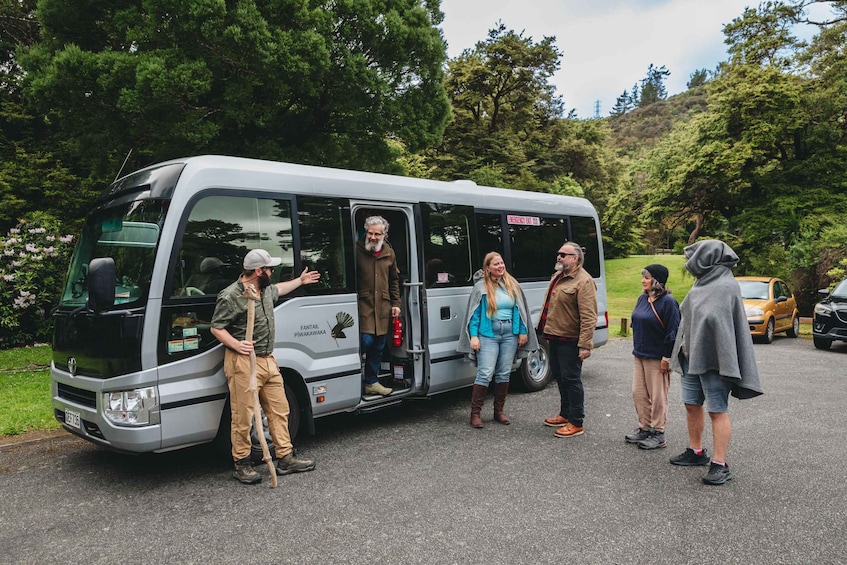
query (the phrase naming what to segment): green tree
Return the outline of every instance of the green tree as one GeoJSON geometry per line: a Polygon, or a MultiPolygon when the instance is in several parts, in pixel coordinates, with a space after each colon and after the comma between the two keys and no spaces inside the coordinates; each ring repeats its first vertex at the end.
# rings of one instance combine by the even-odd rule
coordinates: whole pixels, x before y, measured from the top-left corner
{"type": "Polygon", "coordinates": [[[658,68],[650,63],[646,76],[641,82],[640,97],[637,103],[638,107],[644,107],[667,98],[667,93],[664,81],[671,73],[663,66],[658,68]]]}
{"type": "Polygon", "coordinates": [[[434,0],[344,0],[327,4],[290,0],[241,0],[233,3],[216,0],[131,0],[117,4],[93,0],[70,3],[59,0],[41,0],[37,14],[44,31],[41,43],[22,52],[26,91],[68,155],[84,170],[93,170],[101,179],[113,174],[132,148],[131,167],[189,154],[220,153],[371,170],[395,170],[396,153],[388,141],[396,137],[413,151],[438,142],[450,111],[443,87],[444,42],[437,27],[443,16],[434,0]]]}
{"type": "Polygon", "coordinates": [[[545,37],[539,42],[508,29],[501,23],[488,33],[488,38],[449,62],[447,67],[446,88],[452,104],[453,119],[445,132],[443,143],[429,154],[429,159],[436,164],[440,179],[470,178],[472,171],[490,165],[497,164],[507,185],[516,183],[550,143],[550,129],[562,112],[562,104],[548,80],[559,67],[560,54],[555,45],[555,37],[545,37]]]}
{"type": "Polygon", "coordinates": [[[703,85],[708,81],[710,76],[710,72],[706,69],[698,69],[691,74],[688,82],[687,83],[687,89],[693,89],[703,85]]]}
{"type": "Polygon", "coordinates": [[[630,94],[627,90],[624,90],[622,94],[617,97],[615,104],[610,112],[610,115],[615,117],[623,115],[632,110],[636,106],[630,94]]]}
{"type": "Polygon", "coordinates": [[[768,66],[786,70],[793,65],[795,51],[805,45],[790,32],[793,22],[792,17],[797,13],[782,2],[769,1],[760,4],[758,8],[746,8],[742,16],[725,25],[723,30],[732,64],[768,66]]]}

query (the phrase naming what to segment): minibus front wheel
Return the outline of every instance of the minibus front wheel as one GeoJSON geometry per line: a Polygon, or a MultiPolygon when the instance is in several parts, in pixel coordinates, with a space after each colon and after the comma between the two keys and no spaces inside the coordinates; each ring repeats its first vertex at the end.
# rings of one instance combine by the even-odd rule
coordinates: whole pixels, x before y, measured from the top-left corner
{"type": "Polygon", "coordinates": [[[529,392],[534,392],[542,390],[547,386],[550,380],[551,376],[549,364],[549,346],[548,341],[539,336],[539,349],[529,354],[523,361],[518,372],[521,378],[520,383],[525,390],[529,392]]]}

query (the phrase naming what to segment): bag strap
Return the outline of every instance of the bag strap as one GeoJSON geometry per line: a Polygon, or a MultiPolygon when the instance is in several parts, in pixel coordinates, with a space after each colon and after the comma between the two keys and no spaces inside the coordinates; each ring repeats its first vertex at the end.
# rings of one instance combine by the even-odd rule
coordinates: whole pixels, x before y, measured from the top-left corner
{"type": "Polygon", "coordinates": [[[662,320],[658,313],[653,304],[653,302],[648,299],[648,301],[652,309],[662,328],[665,329],[665,325],[662,320]]]}

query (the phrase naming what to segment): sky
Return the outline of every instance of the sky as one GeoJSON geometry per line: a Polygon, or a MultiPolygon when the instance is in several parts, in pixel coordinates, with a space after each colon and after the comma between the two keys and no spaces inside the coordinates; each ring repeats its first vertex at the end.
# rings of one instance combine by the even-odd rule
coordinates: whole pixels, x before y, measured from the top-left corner
{"type": "MultiPolygon", "coordinates": [[[[756,7],[759,1],[737,0],[442,0],[441,9],[445,16],[441,28],[448,45],[448,56],[453,59],[487,37],[487,32],[501,21],[507,28],[539,42],[544,36],[556,36],[555,43],[561,53],[561,68],[550,81],[563,99],[566,112],[575,109],[579,118],[595,117],[595,103],[599,100],[599,117],[608,116],[618,97],[646,76],[649,65],[664,66],[671,72],[664,82],[669,96],[685,91],[691,74],[698,69],[714,70],[718,63],[728,60],[722,29],[725,24],[742,15],[746,7],[756,7]]],[[[811,35],[798,29],[798,35],[811,35]]]]}

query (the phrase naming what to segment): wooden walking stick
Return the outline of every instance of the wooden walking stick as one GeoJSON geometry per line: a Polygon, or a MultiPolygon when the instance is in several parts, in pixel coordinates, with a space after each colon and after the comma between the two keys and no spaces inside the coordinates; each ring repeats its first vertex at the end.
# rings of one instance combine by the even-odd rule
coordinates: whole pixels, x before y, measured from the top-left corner
{"type": "MultiPolygon", "coordinates": [[[[247,392],[253,392],[253,413],[254,425],[262,448],[263,458],[269,468],[271,477],[271,488],[276,488],[278,484],[277,476],[265,437],[261,416],[261,408],[258,391],[257,378],[257,364],[255,351],[251,349],[250,356],[250,376],[247,392]]],[[[248,300],[247,316],[246,341],[252,341],[255,319],[255,301],[260,299],[253,285],[245,285],[244,297],[248,300]]]]}

